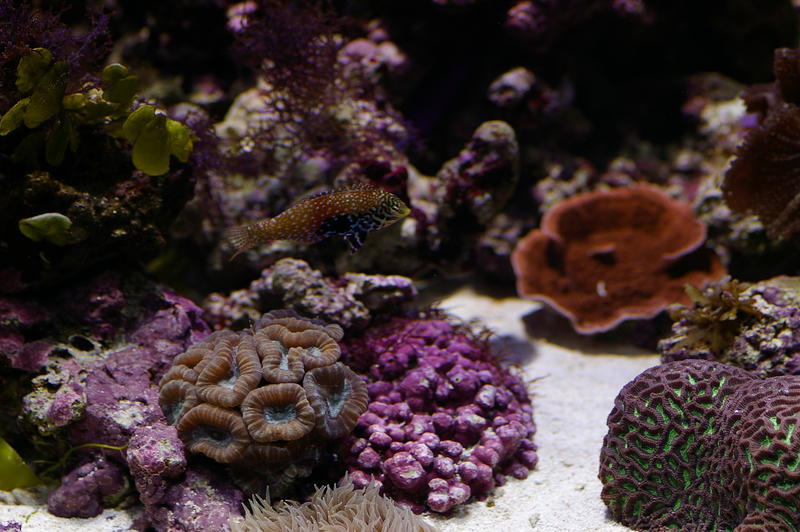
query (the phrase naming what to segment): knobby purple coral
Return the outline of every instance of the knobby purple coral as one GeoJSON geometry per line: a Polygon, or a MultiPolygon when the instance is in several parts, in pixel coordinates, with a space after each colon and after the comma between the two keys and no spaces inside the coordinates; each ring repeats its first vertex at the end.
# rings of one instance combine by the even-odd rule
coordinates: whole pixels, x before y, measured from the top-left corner
{"type": "Polygon", "coordinates": [[[363,487],[374,477],[387,495],[409,506],[417,513],[427,509],[443,513],[473,498],[482,498],[509,475],[524,479],[537,462],[536,448],[531,439],[535,431],[530,401],[524,384],[516,373],[499,367],[484,342],[469,332],[442,319],[421,318],[396,318],[381,326],[370,329],[361,337],[348,339],[344,344],[343,359],[358,371],[367,374],[370,405],[344,446],[348,471],[356,486],[363,487]]]}

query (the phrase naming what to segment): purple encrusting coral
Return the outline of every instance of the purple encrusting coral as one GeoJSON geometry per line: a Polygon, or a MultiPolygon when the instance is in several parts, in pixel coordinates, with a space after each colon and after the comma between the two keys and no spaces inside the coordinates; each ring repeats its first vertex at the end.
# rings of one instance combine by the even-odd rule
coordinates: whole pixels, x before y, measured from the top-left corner
{"type": "Polygon", "coordinates": [[[427,509],[443,513],[473,497],[480,498],[505,481],[507,474],[522,480],[537,463],[536,445],[531,441],[535,431],[530,400],[524,383],[514,371],[501,368],[493,358],[484,341],[462,328],[437,317],[397,318],[369,330],[361,337],[345,341],[342,359],[357,371],[366,374],[370,403],[367,412],[361,416],[354,432],[345,443],[343,452],[351,478],[357,487],[364,487],[372,476],[381,484],[385,493],[419,513],[427,509]]]}

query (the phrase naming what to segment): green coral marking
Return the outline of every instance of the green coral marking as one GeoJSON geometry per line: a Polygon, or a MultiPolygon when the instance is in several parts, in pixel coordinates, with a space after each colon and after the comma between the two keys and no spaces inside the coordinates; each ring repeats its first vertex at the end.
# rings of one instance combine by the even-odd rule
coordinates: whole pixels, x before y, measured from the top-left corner
{"type": "Polygon", "coordinates": [[[628,481],[622,484],[622,487],[626,490],[630,492],[635,492],[636,490],[636,486],[632,483],[628,481]]]}
{"type": "Polygon", "coordinates": [[[690,474],[688,470],[683,470],[684,489],[688,489],[690,487],[691,483],[691,478],[690,474]]]}
{"type": "Polygon", "coordinates": [[[635,406],[633,412],[634,417],[638,418],[640,417],[640,413],[637,406],[635,406]]]}
{"type": "Polygon", "coordinates": [[[722,377],[719,382],[718,386],[712,388],[712,392],[711,396],[714,397],[718,394],[726,381],[727,377],[722,377]]]}
{"type": "Polygon", "coordinates": [[[795,459],[793,463],[788,464],[788,468],[790,472],[793,472],[797,470],[798,466],[800,466],[800,453],[798,453],[795,457],[795,459]]]}
{"type": "Polygon", "coordinates": [[[644,452],[648,454],[654,454],[656,450],[655,446],[653,445],[648,445],[644,442],[636,441],[635,444],[637,448],[644,452]]]}
{"type": "Polygon", "coordinates": [[[634,455],[631,457],[642,469],[647,470],[649,469],[649,465],[648,461],[641,458],[638,456],[634,455]]]}
{"type": "Polygon", "coordinates": [[[746,456],[748,461],[749,467],[750,472],[753,472],[754,468],[754,465],[752,456],[750,451],[748,447],[745,451],[746,456]]]}
{"type": "Polygon", "coordinates": [[[666,414],[664,408],[662,404],[658,404],[655,408],[656,410],[662,418],[663,423],[669,423],[670,419],[669,418],[666,414]]]}
{"type": "Polygon", "coordinates": [[[640,472],[635,469],[634,468],[631,472],[631,476],[633,476],[636,480],[640,482],[642,481],[644,477],[640,472]]]}
{"type": "Polygon", "coordinates": [[[772,443],[772,439],[769,435],[765,435],[763,440],[761,442],[761,446],[764,447],[769,447],[772,443]]]}
{"type": "Polygon", "coordinates": [[[690,374],[688,374],[687,377],[688,380],[691,385],[696,385],[696,379],[690,374]]]}
{"type": "Polygon", "coordinates": [[[675,428],[671,428],[668,434],[667,439],[663,448],[664,452],[668,452],[671,450],[673,443],[675,439],[679,434],[675,428]]]}
{"type": "MultiPolygon", "coordinates": [[[[783,479],[785,480],[780,481],[775,484],[778,488],[785,491],[793,488],[797,486],[800,482],[792,481],[788,479],[783,479]]],[[[791,506],[790,505],[787,500],[787,506],[791,506]]],[[[765,480],[767,479],[762,479],[765,480]]]]}
{"type": "Polygon", "coordinates": [[[638,500],[634,502],[633,511],[634,516],[638,519],[641,516],[643,504],[641,500],[638,500]]]}
{"type": "Polygon", "coordinates": [[[702,473],[706,471],[708,467],[707,464],[699,463],[695,465],[695,476],[699,478],[702,474],[702,473]]]}
{"type": "Polygon", "coordinates": [[[784,438],[784,442],[788,444],[789,443],[791,442],[791,438],[793,434],[795,427],[795,423],[790,423],[787,427],[787,434],[785,440],[784,438]]]}
{"type": "Polygon", "coordinates": [[[768,419],[771,421],[774,430],[778,430],[779,428],[779,424],[778,420],[776,416],[772,416],[768,419]]]}
{"type": "Polygon", "coordinates": [[[671,397],[667,399],[670,407],[677,412],[678,412],[678,414],[682,416],[684,415],[683,410],[679,404],[672,398],[671,397]]]}
{"type": "Polygon", "coordinates": [[[703,434],[706,435],[714,434],[714,428],[713,426],[714,418],[710,418],[708,421],[707,426],[703,434]]]}
{"type": "Polygon", "coordinates": [[[666,481],[669,486],[674,489],[678,489],[679,487],[678,479],[671,475],[667,475],[665,478],[666,481]]]}
{"type": "Polygon", "coordinates": [[[659,439],[660,433],[660,431],[643,429],[642,434],[646,437],[650,439],[659,439]]]}
{"type": "Polygon", "coordinates": [[[673,504],[672,509],[674,511],[676,511],[680,509],[682,503],[680,499],[679,499],[673,504]]]}

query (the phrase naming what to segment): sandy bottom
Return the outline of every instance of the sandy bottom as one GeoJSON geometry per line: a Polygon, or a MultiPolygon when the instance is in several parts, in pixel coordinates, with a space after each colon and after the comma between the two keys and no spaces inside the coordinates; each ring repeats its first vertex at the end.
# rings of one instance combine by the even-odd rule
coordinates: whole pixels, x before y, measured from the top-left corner
{"type": "MultiPolygon", "coordinates": [[[[444,532],[563,531],[567,532],[624,531],[629,529],[608,520],[600,496],[601,484],[597,477],[599,449],[606,430],[605,422],[615,397],[624,384],[646,369],[658,363],[656,354],[637,352],[628,347],[597,344],[576,335],[568,335],[553,343],[528,336],[522,317],[536,308],[533,303],[513,298],[499,300],[477,294],[470,289],[463,289],[441,301],[440,306],[465,319],[478,318],[497,334],[493,341],[497,350],[523,367],[527,378],[533,381],[530,387],[533,399],[539,460],[537,468],[523,481],[511,479],[486,500],[468,505],[449,518],[434,516],[429,519],[444,532]]],[[[128,530],[133,518],[127,512],[109,511],[93,519],[64,519],[53,517],[42,507],[0,505],[0,524],[12,520],[21,521],[25,532],[41,531],[52,532],[90,531],[105,532],[128,530]]]]}

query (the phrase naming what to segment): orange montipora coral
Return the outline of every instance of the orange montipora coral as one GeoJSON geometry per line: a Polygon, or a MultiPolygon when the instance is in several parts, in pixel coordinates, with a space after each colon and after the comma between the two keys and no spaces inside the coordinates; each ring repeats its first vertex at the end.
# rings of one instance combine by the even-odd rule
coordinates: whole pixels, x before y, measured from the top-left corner
{"type": "Polygon", "coordinates": [[[625,319],[652,317],[671,303],[689,302],[684,292],[684,284],[700,285],[725,275],[725,269],[713,253],[701,247],[706,235],[705,226],[695,218],[689,206],[672,199],[655,187],[639,185],[633,187],[593,192],[577,195],[558,204],[544,215],[540,229],[535,229],[519,241],[512,255],[512,263],[517,279],[517,290],[520,296],[545,302],[570,319],[576,331],[586,334],[609,330],[625,319]]]}

